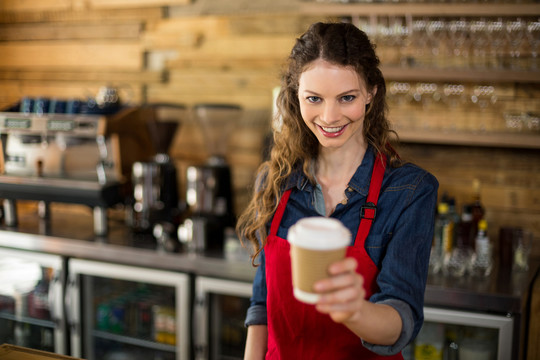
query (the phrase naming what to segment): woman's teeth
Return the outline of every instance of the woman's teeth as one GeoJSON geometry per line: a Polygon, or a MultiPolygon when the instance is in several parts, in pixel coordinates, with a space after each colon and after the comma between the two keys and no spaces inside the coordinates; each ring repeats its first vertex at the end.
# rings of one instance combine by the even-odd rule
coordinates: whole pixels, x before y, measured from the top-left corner
{"type": "Polygon", "coordinates": [[[322,129],[326,132],[330,133],[334,133],[338,132],[344,128],[344,126],[338,127],[325,127],[321,126],[322,129]]]}

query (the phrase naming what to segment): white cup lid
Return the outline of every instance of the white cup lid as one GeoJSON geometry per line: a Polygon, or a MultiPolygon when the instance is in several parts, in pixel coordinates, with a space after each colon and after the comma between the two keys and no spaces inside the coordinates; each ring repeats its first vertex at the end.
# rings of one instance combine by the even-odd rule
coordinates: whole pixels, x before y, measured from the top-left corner
{"type": "Polygon", "coordinates": [[[337,219],[324,217],[309,217],[301,219],[288,230],[288,241],[296,246],[316,250],[331,250],[341,248],[350,245],[351,237],[350,231],[337,219]]]}

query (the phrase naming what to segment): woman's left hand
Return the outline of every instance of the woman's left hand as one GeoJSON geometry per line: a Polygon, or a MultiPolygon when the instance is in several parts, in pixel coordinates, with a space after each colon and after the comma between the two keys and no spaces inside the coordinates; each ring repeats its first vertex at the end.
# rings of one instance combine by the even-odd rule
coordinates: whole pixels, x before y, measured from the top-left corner
{"type": "Polygon", "coordinates": [[[362,276],[355,271],[357,267],[357,261],[353,258],[346,258],[331,265],[328,270],[330,275],[328,278],[318,281],[314,286],[315,291],[321,294],[321,296],[315,307],[319,312],[328,314],[335,322],[341,323],[353,320],[356,314],[360,313],[364,304],[366,303],[365,296],[365,291],[363,286],[364,280],[362,276]]]}

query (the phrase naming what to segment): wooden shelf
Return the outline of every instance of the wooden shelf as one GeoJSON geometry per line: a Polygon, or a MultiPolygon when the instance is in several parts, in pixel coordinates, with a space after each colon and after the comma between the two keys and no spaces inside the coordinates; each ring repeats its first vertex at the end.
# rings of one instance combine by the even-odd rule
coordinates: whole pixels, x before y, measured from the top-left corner
{"type": "Polygon", "coordinates": [[[520,148],[527,149],[540,149],[540,134],[528,133],[479,133],[451,131],[433,131],[417,129],[398,129],[397,132],[401,142],[406,143],[440,144],[447,145],[477,146],[494,147],[520,148]]]}
{"type": "Polygon", "coordinates": [[[515,4],[488,4],[484,3],[466,4],[434,3],[365,3],[344,4],[332,3],[309,2],[303,2],[299,5],[301,13],[312,15],[345,16],[349,15],[356,16],[367,16],[371,15],[394,16],[402,15],[421,16],[535,16],[540,14],[540,5],[535,3],[515,4]]]}
{"type": "Polygon", "coordinates": [[[386,79],[399,80],[434,81],[453,81],[476,82],[488,82],[492,83],[503,82],[534,83],[540,83],[540,71],[524,71],[496,70],[488,69],[484,70],[454,69],[437,69],[413,68],[394,66],[382,66],[381,69],[386,79]]]}

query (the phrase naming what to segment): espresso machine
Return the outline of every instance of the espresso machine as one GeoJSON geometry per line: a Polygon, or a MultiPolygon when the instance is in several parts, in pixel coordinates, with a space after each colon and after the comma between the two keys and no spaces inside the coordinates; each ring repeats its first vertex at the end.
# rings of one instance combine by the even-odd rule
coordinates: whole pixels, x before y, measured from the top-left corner
{"type": "Polygon", "coordinates": [[[220,254],[223,250],[224,238],[226,229],[235,226],[235,216],[233,202],[233,191],[231,179],[231,171],[226,159],[229,138],[236,125],[242,113],[242,107],[232,104],[195,104],[192,109],[192,119],[199,124],[204,135],[204,139],[210,156],[204,164],[189,166],[186,172],[186,199],[189,215],[178,229],[178,238],[190,251],[211,254],[220,254]]]}
{"type": "Polygon", "coordinates": [[[56,202],[88,205],[93,209],[94,230],[95,236],[105,236],[108,232],[106,209],[125,200],[125,185],[130,176],[124,170],[131,169],[130,158],[136,158],[144,154],[147,135],[137,130],[140,115],[136,107],[121,107],[116,93],[107,87],[94,98],[82,101],[78,100],[63,101],[63,106],[58,106],[58,101],[47,100],[36,98],[25,98],[12,107],[0,112],[0,197],[3,201],[4,223],[10,227],[16,227],[18,223],[16,205],[17,200],[37,200],[39,216],[47,222],[50,215],[49,203],[56,202]],[[141,148],[136,149],[128,144],[134,143],[141,148]],[[123,154],[130,154],[124,160],[123,154]]]}
{"type": "Polygon", "coordinates": [[[177,169],[169,155],[169,149],[179,127],[186,114],[185,106],[177,104],[152,104],[145,107],[151,110],[147,122],[147,129],[156,150],[156,154],[144,161],[138,161],[133,164],[132,173],[133,195],[133,203],[131,208],[130,225],[136,233],[152,233],[156,239],[166,245],[171,251],[174,246],[170,246],[176,239],[176,228],[180,222],[180,217],[185,206],[180,202],[178,188],[177,169]]]}

